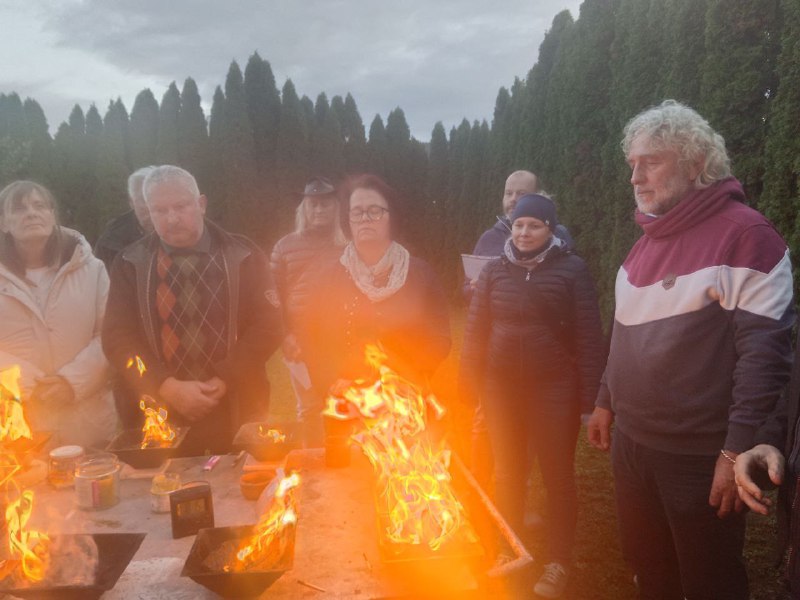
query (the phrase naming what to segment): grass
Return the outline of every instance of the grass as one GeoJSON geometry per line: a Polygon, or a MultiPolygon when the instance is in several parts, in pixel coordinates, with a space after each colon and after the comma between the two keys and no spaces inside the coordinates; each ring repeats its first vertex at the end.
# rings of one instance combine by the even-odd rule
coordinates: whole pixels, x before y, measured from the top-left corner
{"type": "MultiPolygon", "coordinates": [[[[564,600],[632,600],[636,597],[631,573],[622,558],[617,530],[614,502],[613,480],[608,454],[597,451],[587,444],[584,428],[579,438],[575,464],[578,486],[579,512],[574,571],[564,600]]],[[[745,554],[751,586],[751,600],[777,600],[787,597],[775,565],[776,524],[774,517],[765,518],[751,513],[748,518],[748,527],[745,554]]],[[[436,394],[455,414],[452,423],[463,422],[455,392],[464,318],[462,309],[452,312],[454,346],[449,357],[440,368],[432,385],[436,394]]],[[[270,361],[267,368],[272,386],[271,415],[294,418],[294,397],[286,370],[278,353],[270,361]]],[[[546,519],[545,495],[537,470],[534,466],[531,505],[546,519]]],[[[524,541],[535,558],[544,555],[544,539],[535,533],[531,538],[524,541]]],[[[537,575],[542,564],[537,559],[534,570],[537,575]]],[[[457,440],[455,446],[463,445],[463,441],[457,440]]]]}

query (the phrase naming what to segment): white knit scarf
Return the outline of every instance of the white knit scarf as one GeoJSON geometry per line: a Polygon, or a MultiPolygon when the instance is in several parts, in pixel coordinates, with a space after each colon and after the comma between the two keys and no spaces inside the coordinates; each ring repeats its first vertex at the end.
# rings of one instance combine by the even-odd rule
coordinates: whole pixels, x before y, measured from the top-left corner
{"type": "Polygon", "coordinates": [[[361,260],[353,243],[349,242],[345,247],[340,262],[348,271],[356,286],[373,302],[379,302],[393,295],[404,285],[408,272],[410,255],[406,249],[396,242],[392,242],[383,257],[373,266],[368,266],[361,260]],[[377,287],[374,282],[385,278],[388,272],[388,280],[385,286],[377,287]]]}

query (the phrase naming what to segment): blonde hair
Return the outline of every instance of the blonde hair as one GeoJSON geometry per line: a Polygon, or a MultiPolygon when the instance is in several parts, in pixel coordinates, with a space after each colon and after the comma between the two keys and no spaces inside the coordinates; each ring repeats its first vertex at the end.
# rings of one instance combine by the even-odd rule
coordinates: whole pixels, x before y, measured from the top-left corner
{"type": "MultiPolygon", "coordinates": [[[[295,214],[295,233],[303,233],[311,228],[308,215],[309,200],[310,196],[305,196],[296,209],[295,214]]],[[[340,201],[338,195],[334,193],[328,195],[337,204],[332,229],[332,238],[335,245],[340,246],[344,246],[347,241],[343,232],[341,221],[341,211],[339,208],[340,201]]],[[[318,198],[322,196],[315,196],[318,198]]]]}
{"type": "Polygon", "coordinates": [[[621,143],[623,152],[628,155],[633,141],[641,135],[645,135],[654,148],[660,150],[672,150],[678,153],[681,163],[702,163],[702,169],[695,183],[698,188],[708,187],[716,182],[731,176],[730,162],[723,138],[713,130],[707,121],[693,109],[674,100],[665,100],[659,105],[646,110],[632,118],[625,126],[623,139],[621,143]]]}

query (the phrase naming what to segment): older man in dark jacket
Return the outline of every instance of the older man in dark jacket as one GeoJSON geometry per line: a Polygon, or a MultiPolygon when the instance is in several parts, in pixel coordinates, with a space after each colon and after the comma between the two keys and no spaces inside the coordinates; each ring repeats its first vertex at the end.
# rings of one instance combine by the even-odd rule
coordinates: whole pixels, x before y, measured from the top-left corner
{"type": "Polygon", "coordinates": [[[149,173],[143,185],[155,232],[125,249],[114,262],[107,310],[102,337],[104,351],[113,365],[125,375],[125,383],[138,394],[152,394],[165,402],[175,423],[192,425],[183,448],[192,453],[228,451],[235,430],[244,422],[265,418],[270,394],[264,363],[283,339],[277,296],[271,288],[266,258],[260,250],[246,238],[228,233],[204,219],[206,202],[191,174],[175,166],[160,166],[149,173]],[[139,355],[148,369],[140,376],[125,366],[132,356],[139,355]]]}

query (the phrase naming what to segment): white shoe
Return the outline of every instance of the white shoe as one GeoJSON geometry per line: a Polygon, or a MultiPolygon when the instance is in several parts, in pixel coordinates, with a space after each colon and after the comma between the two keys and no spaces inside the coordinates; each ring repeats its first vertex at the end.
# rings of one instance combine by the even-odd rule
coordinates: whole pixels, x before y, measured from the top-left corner
{"type": "Polygon", "coordinates": [[[566,587],[568,579],[568,573],[565,566],[556,562],[552,562],[545,565],[543,574],[534,587],[534,593],[541,597],[553,599],[561,597],[566,587]]]}

